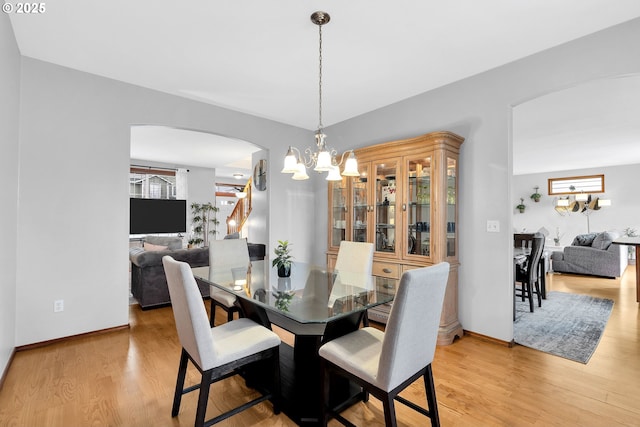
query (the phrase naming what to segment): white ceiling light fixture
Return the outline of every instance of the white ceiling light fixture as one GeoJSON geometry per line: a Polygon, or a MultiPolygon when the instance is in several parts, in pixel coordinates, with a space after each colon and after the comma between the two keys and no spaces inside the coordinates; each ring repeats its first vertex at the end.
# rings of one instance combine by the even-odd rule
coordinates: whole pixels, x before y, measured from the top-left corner
{"type": "Polygon", "coordinates": [[[306,168],[313,167],[316,172],[328,172],[327,180],[334,180],[338,181],[342,179],[339,172],[339,168],[344,161],[346,153],[349,153],[342,176],[359,176],[356,157],[352,149],[344,152],[339,164],[336,159],[337,153],[336,149],[328,148],[325,140],[326,136],[323,131],[322,116],[322,26],[326,24],[330,21],[330,17],[328,13],[320,11],[316,11],[311,16],[311,21],[318,26],[319,32],[319,119],[318,128],[315,135],[316,143],[316,149],[315,153],[311,148],[306,148],[304,157],[296,147],[289,146],[284,161],[284,167],[281,172],[293,174],[292,179],[297,180],[305,180],[309,178],[306,172],[306,168]]]}
{"type": "Polygon", "coordinates": [[[244,174],[237,172],[232,174],[233,178],[238,179],[242,179],[244,176],[244,174]]]}

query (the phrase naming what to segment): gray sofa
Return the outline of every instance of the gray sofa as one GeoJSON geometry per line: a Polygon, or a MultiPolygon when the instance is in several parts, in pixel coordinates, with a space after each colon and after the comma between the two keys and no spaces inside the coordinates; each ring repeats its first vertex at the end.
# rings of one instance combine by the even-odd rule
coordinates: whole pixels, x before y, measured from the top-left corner
{"type": "MultiPolygon", "coordinates": [[[[178,261],[186,262],[193,267],[207,266],[209,262],[208,248],[183,249],[182,239],[178,237],[146,236],[143,243],[148,248],[130,248],[129,253],[131,264],[131,292],[143,310],[146,309],[170,305],[170,299],[166,277],[162,263],[162,257],[169,255],[178,261]]],[[[201,294],[205,297],[209,297],[209,286],[199,285],[201,294]]]]}
{"type": "MultiPolygon", "coordinates": [[[[146,248],[132,248],[128,251],[131,264],[131,292],[143,310],[170,305],[170,299],[166,277],[162,263],[162,257],[169,255],[178,261],[186,262],[192,267],[201,267],[209,265],[209,248],[200,248],[186,249],[182,248],[182,239],[178,237],[146,236],[144,242],[146,248]]],[[[265,259],[265,245],[249,243],[250,260],[265,259]]],[[[203,298],[209,297],[209,285],[202,283],[198,281],[198,285],[203,298]]]]}
{"type": "Polygon", "coordinates": [[[576,236],[570,247],[566,246],[562,252],[557,251],[552,253],[551,259],[554,272],[568,273],[599,276],[613,278],[621,276],[628,264],[627,251],[625,246],[612,243],[616,238],[620,237],[620,233],[612,231],[584,234],[576,236]]]}

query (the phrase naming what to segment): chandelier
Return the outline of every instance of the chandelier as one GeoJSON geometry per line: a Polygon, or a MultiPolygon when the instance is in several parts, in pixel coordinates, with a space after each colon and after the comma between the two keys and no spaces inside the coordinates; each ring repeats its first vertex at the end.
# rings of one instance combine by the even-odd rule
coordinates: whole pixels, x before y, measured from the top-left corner
{"type": "Polygon", "coordinates": [[[353,150],[349,150],[343,153],[339,163],[337,160],[337,150],[328,147],[325,140],[326,136],[323,131],[322,116],[322,26],[330,21],[329,13],[318,11],[311,14],[311,21],[318,26],[319,32],[319,117],[318,129],[315,134],[316,144],[316,148],[314,152],[311,148],[305,148],[304,155],[295,147],[289,146],[284,161],[284,167],[281,172],[284,173],[292,173],[292,179],[297,180],[304,180],[309,179],[306,169],[311,167],[318,172],[328,172],[326,179],[330,181],[339,181],[342,179],[340,172],[340,167],[344,161],[345,165],[342,176],[359,176],[357,161],[353,150]],[[345,155],[349,155],[345,163],[345,155]]]}

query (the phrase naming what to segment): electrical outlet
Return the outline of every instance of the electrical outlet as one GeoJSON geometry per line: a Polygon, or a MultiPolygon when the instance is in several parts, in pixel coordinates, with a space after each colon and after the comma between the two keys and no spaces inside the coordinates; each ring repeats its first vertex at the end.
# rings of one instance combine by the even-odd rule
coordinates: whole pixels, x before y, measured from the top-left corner
{"type": "Polygon", "coordinates": [[[54,303],[54,312],[60,312],[64,311],[64,300],[55,300],[54,303]]]}
{"type": "Polygon", "coordinates": [[[499,232],[500,230],[500,224],[498,220],[487,220],[487,232],[499,232]]]}

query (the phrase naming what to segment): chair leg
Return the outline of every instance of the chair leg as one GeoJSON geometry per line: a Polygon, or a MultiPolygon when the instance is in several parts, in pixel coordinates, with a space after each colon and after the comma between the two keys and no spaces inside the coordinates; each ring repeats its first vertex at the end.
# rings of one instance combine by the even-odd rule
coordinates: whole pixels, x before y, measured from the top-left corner
{"type": "Polygon", "coordinates": [[[529,299],[530,311],[530,312],[534,312],[533,296],[532,293],[531,284],[527,282],[526,284],[526,288],[527,298],[529,299]]]}
{"type": "Polygon", "coordinates": [[[393,395],[387,394],[386,398],[383,401],[384,412],[385,418],[385,427],[396,427],[397,425],[395,410],[394,399],[393,395]]]}
{"type": "Polygon", "coordinates": [[[363,327],[369,327],[368,311],[366,310],[365,309],[362,320],[363,327]]]}
{"type": "Polygon", "coordinates": [[[210,326],[213,327],[215,326],[215,315],[216,305],[213,298],[211,298],[210,321],[210,326]]]}
{"type": "Polygon", "coordinates": [[[197,409],[196,412],[195,427],[203,427],[204,425],[207,405],[208,399],[212,378],[213,370],[209,370],[202,373],[197,409]]]}
{"type": "Polygon", "coordinates": [[[281,396],[280,368],[279,348],[274,349],[273,362],[273,393],[272,391],[273,397],[272,399],[274,414],[280,414],[281,396]]]}
{"type": "Polygon", "coordinates": [[[322,372],[321,391],[322,401],[320,426],[326,427],[328,423],[329,419],[329,410],[330,384],[330,374],[327,368],[327,364],[324,359],[321,358],[321,374],[322,372]]]}
{"type": "Polygon", "coordinates": [[[425,384],[426,396],[431,422],[432,427],[440,427],[436,395],[431,364],[430,364],[425,368],[424,380],[425,384]]]}
{"type": "Polygon", "coordinates": [[[188,358],[186,350],[183,348],[181,353],[175,391],[173,404],[172,411],[172,417],[178,416],[179,408],[181,403],[181,399],[183,391],[187,368],[188,358]]]}

